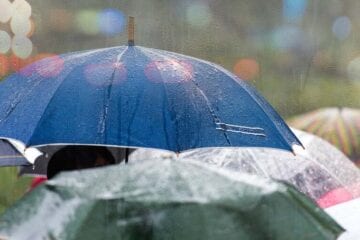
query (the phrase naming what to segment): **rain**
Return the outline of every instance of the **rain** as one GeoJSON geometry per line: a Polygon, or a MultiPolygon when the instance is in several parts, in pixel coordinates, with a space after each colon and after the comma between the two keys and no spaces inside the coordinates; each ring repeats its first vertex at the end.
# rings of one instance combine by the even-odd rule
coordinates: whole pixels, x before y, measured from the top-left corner
{"type": "Polygon", "coordinates": [[[67,1],[63,0],[0,0],[0,239],[285,239],[359,239],[360,201],[360,61],[357,37],[359,26],[358,1],[320,0],[217,1],[211,0],[134,0],[130,1],[98,0],[67,1]]]}

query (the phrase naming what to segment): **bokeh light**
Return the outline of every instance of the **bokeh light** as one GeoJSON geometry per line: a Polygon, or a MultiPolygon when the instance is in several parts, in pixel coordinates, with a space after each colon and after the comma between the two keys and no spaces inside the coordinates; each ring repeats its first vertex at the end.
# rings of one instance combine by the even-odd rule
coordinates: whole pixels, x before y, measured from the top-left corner
{"type": "Polygon", "coordinates": [[[303,38],[301,30],[298,27],[290,25],[286,25],[278,28],[273,32],[272,41],[274,47],[282,51],[287,51],[297,46],[303,38]]]}
{"type": "Polygon", "coordinates": [[[125,24],[125,19],[124,14],[120,11],[116,9],[112,9],[111,8],[107,9],[104,9],[99,12],[98,19],[99,28],[101,33],[107,36],[114,36],[120,33],[124,30],[125,24]]]}
{"type": "Polygon", "coordinates": [[[21,16],[23,18],[30,18],[31,14],[31,7],[29,3],[27,1],[23,0],[16,0],[12,3],[14,11],[13,16],[21,16]]]}
{"type": "Polygon", "coordinates": [[[53,30],[57,31],[58,32],[66,32],[70,30],[72,28],[73,24],[73,15],[69,10],[63,9],[50,9],[49,12],[48,18],[49,24],[53,30]]]}
{"type": "Polygon", "coordinates": [[[252,80],[258,76],[260,71],[260,67],[258,63],[255,59],[247,58],[245,59],[241,59],[235,64],[234,69],[234,73],[240,78],[244,80],[252,80]]]}
{"type": "Polygon", "coordinates": [[[195,2],[197,3],[192,3],[187,7],[186,12],[186,20],[192,25],[196,27],[202,27],[207,26],[210,22],[212,17],[210,9],[206,3],[204,2],[195,2]]]}
{"type": "Polygon", "coordinates": [[[78,30],[83,33],[89,35],[95,35],[99,33],[98,16],[98,12],[95,10],[81,10],[76,13],[75,19],[75,23],[78,30]]]}
{"type": "Polygon", "coordinates": [[[31,28],[27,35],[25,36],[30,37],[34,34],[35,30],[35,23],[33,19],[31,18],[30,17],[30,22],[31,28]]]}
{"type": "Polygon", "coordinates": [[[330,53],[326,51],[317,51],[314,56],[313,59],[313,63],[315,67],[319,69],[323,69],[329,71],[330,68],[331,70],[332,60],[330,53]]]}
{"type": "Polygon", "coordinates": [[[19,57],[24,59],[29,57],[32,51],[33,46],[31,41],[30,40],[30,39],[25,36],[19,36],[15,35],[13,38],[12,43],[12,49],[13,53],[19,57]]]}
{"type": "Polygon", "coordinates": [[[347,38],[351,32],[352,26],[351,22],[349,18],[345,16],[343,16],[336,18],[336,20],[334,22],[332,27],[332,31],[336,38],[340,39],[338,40],[343,40],[347,38]]]}
{"type": "Polygon", "coordinates": [[[60,56],[56,55],[52,55],[42,59],[40,63],[38,59],[36,64],[34,64],[34,65],[36,72],[40,75],[44,77],[55,77],[57,76],[63,71],[64,67],[64,61],[60,56]]]}
{"type": "Polygon", "coordinates": [[[31,63],[31,58],[28,58],[24,59],[20,58],[14,54],[13,54],[8,57],[9,63],[10,71],[15,72],[17,72],[24,67],[31,63]]]}
{"type": "MultiPolygon", "coordinates": [[[[56,56],[56,54],[46,53],[41,53],[31,57],[30,57],[24,60],[23,59],[21,63],[20,61],[20,68],[21,69],[17,68],[19,73],[25,76],[30,76],[35,73],[38,73],[36,66],[38,65],[34,64],[31,63],[33,63],[41,60],[45,58],[52,57],[56,56]]],[[[19,63],[19,60],[18,61],[19,63]]]]}
{"type": "Polygon", "coordinates": [[[3,31],[0,30],[0,53],[7,53],[11,47],[11,38],[9,34],[7,32],[3,31]]]}
{"type": "Polygon", "coordinates": [[[1,11],[0,18],[0,22],[4,23],[8,22],[13,14],[13,7],[9,0],[0,0],[0,7],[1,11]]]}
{"type": "Polygon", "coordinates": [[[347,67],[347,71],[349,78],[355,81],[360,81],[360,57],[358,57],[349,62],[349,63],[347,67]]]}
{"type": "Polygon", "coordinates": [[[6,55],[0,54],[0,77],[2,77],[8,74],[9,72],[9,64],[8,57],[6,55]]]}
{"type": "Polygon", "coordinates": [[[15,35],[19,35],[26,36],[31,32],[31,23],[30,19],[17,14],[18,15],[14,15],[11,19],[10,26],[12,31],[15,35]]]}
{"type": "Polygon", "coordinates": [[[158,83],[179,83],[189,81],[193,78],[194,73],[192,65],[189,63],[184,61],[180,61],[173,59],[174,60],[154,61],[150,62],[145,68],[144,72],[146,76],[151,82],[158,83]]]}
{"type": "Polygon", "coordinates": [[[15,0],[11,2],[7,0],[0,0],[0,7],[1,11],[0,16],[0,22],[6,22],[10,21],[10,24],[9,24],[11,31],[14,35],[12,40],[9,33],[4,31],[0,31],[0,53],[7,53],[11,47],[13,54],[14,54],[23,59],[28,58],[31,53],[33,48],[32,43],[29,38],[33,34],[35,27],[35,25],[31,18],[30,19],[32,10],[30,5],[27,1],[23,0],[15,0]]]}
{"type": "Polygon", "coordinates": [[[289,22],[297,22],[301,21],[306,11],[307,5],[308,4],[307,0],[283,0],[283,15],[285,20],[289,22]]]}
{"type": "Polygon", "coordinates": [[[113,63],[107,63],[91,64],[85,67],[84,72],[85,77],[88,82],[94,85],[101,86],[105,86],[110,83],[114,85],[119,84],[125,81],[127,77],[127,71],[123,63],[117,62],[113,63]]]}

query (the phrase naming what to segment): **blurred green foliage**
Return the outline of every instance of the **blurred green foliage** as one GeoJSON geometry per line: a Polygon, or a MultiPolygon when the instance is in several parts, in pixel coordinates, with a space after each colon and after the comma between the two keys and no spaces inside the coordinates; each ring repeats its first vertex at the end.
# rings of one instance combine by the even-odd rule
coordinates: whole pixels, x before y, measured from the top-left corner
{"type": "Polygon", "coordinates": [[[276,109],[282,117],[286,118],[319,108],[332,106],[343,107],[343,106],[356,108],[359,107],[360,86],[360,82],[352,82],[344,79],[340,80],[329,77],[320,77],[306,80],[294,81],[290,79],[280,79],[268,77],[270,78],[260,79],[254,83],[256,87],[262,94],[276,109]]]}
{"type": "Polygon", "coordinates": [[[0,169],[0,213],[1,213],[9,206],[22,196],[24,195],[28,188],[30,183],[30,178],[24,177],[20,177],[20,179],[17,175],[17,169],[13,167],[5,167],[0,169]]]}

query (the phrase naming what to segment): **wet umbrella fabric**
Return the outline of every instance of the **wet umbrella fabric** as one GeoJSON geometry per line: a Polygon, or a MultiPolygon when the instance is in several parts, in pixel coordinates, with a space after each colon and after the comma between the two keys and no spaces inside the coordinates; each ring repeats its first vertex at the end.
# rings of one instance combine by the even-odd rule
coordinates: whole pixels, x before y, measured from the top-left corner
{"type": "Polygon", "coordinates": [[[297,116],[289,120],[290,125],[300,129],[314,134],[328,141],[339,148],[342,151],[355,163],[360,166],[360,109],[344,108],[323,108],[297,116]]]}
{"type": "Polygon", "coordinates": [[[34,190],[5,212],[0,221],[0,236],[9,237],[13,239],[41,239],[45,238],[64,239],[202,239],[210,240],[219,239],[276,239],[280,240],[297,239],[334,239],[343,231],[333,220],[311,202],[307,197],[288,186],[248,175],[237,175],[189,161],[185,162],[166,160],[155,160],[136,164],[120,165],[76,172],[63,173],[34,190]]]}
{"type": "Polygon", "coordinates": [[[37,159],[44,154],[36,148],[29,147],[31,148],[25,148],[22,143],[19,142],[15,140],[7,139],[0,139],[0,167],[11,166],[30,166],[34,163],[36,159],[37,159]]]}
{"type": "Polygon", "coordinates": [[[178,156],[172,153],[164,151],[147,149],[138,149],[129,156],[129,162],[137,162],[145,160],[158,159],[194,160],[215,165],[219,167],[238,172],[253,174],[284,181],[294,186],[300,191],[304,193],[315,201],[323,208],[360,197],[360,172],[352,162],[341,152],[333,146],[324,140],[311,134],[292,129],[305,147],[305,151],[299,151],[296,156],[288,152],[272,149],[266,149],[254,148],[250,149],[242,148],[236,148],[200,149],[184,152],[178,156]]]}
{"type": "Polygon", "coordinates": [[[270,147],[291,150],[293,144],[300,144],[281,118],[267,102],[251,87],[226,70],[212,63],[175,53],[135,46],[116,47],[66,54],[41,60],[10,76],[0,84],[0,136],[21,140],[26,147],[53,144],[90,144],[114,146],[129,146],[158,148],[179,152],[184,150],[203,147],[242,146],[270,147]]]}
{"type": "Polygon", "coordinates": [[[14,166],[29,165],[31,164],[15,147],[8,141],[4,139],[0,139],[0,167],[7,166],[14,166]]]}

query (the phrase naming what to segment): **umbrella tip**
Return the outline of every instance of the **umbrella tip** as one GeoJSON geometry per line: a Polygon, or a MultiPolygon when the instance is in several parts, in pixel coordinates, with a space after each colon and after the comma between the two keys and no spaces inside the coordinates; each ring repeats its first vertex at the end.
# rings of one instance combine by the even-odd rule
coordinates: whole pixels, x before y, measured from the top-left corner
{"type": "Polygon", "coordinates": [[[296,144],[292,145],[292,152],[294,156],[300,155],[305,151],[306,151],[305,147],[303,145],[299,145],[296,144]]]}
{"type": "Polygon", "coordinates": [[[134,38],[135,26],[135,21],[134,17],[130,16],[128,20],[128,46],[134,46],[135,44],[134,38]]]}

